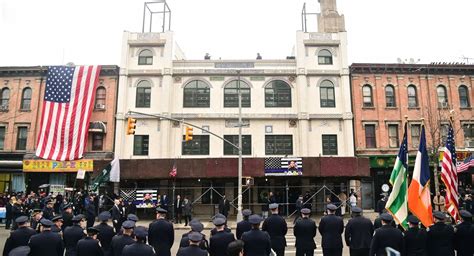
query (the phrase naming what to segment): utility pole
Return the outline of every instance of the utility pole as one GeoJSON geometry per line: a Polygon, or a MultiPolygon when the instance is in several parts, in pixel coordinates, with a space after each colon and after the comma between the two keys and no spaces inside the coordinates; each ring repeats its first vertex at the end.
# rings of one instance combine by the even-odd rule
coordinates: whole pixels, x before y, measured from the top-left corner
{"type": "Polygon", "coordinates": [[[238,138],[238,150],[239,154],[238,159],[238,197],[237,218],[237,222],[239,222],[243,219],[242,214],[242,102],[241,104],[242,97],[240,83],[240,70],[237,70],[238,79],[237,83],[238,91],[238,113],[239,111],[238,120],[239,133],[238,138]]]}

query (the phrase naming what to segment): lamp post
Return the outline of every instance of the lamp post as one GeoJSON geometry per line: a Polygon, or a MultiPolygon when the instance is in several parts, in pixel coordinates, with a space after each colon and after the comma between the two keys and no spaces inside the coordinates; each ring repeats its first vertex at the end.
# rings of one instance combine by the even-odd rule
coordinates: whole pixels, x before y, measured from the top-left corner
{"type": "Polygon", "coordinates": [[[240,85],[240,70],[237,70],[238,80],[237,79],[238,97],[238,126],[239,130],[238,139],[238,154],[239,152],[238,161],[238,197],[237,218],[237,222],[239,222],[243,219],[242,214],[242,102],[241,104],[242,97],[240,85]]]}

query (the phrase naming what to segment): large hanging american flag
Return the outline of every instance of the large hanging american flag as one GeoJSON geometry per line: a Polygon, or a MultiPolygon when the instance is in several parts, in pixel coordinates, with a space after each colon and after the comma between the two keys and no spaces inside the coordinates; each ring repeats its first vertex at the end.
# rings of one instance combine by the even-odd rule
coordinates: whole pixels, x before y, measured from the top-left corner
{"type": "Polygon", "coordinates": [[[48,70],[42,113],[42,116],[36,151],[36,155],[44,159],[65,161],[78,159],[82,158],[87,141],[89,121],[95,97],[96,87],[101,67],[99,66],[78,66],[74,67],[62,66],[51,66],[48,70]]]}
{"type": "Polygon", "coordinates": [[[445,197],[446,208],[451,216],[457,221],[461,219],[458,212],[458,200],[459,196],[458,191],[458,178],[456,168],[456,154],[454,138],[454,132],[452,126],[453,125],[449,125],[448,130],[446,145],[443,156],[441,172],[441,178],[446,187],[446,199],[445,197]]]}

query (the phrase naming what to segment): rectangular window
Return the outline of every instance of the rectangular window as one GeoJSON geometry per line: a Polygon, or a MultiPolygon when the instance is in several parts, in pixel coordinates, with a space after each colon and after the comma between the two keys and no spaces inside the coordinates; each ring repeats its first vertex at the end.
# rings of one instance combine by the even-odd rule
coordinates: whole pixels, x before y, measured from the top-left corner
{"type": "Polygon", "coordinates": [[[366,148],[376,148],[376,138],[375,129],[375,125],[365,125],[365,132],[366,148]]]}
{"type": "Polygon", "coordinates": [[[0,150],[4,150],[4,143],[5,139],[6,127],[2,126],[4,127],[0,127],[0,150]]]}
{"type": "Polygon", "coordinates": [[[412,124],[411,127],[411,137],[412,147],[414,148],[418,148],[419,146],[421,130],[421,125],[419,124],[412,124]]]}
{"type": "Polygon", "coordinates": [[[18,128],[17,139],[16,150],[26,150],[27,143],[28,127],[21,126],[19,127],[18,128]]]}
{"type": "Polygon", "coordinates": [[[183,134],[182,151],[182,155],[209,155],[209,144],[210,136],[208,135],[193,135],[193,139],[189,141],[186,142],[184,141],[185,137],[183,134]]]}
{"type": "Polygon", "coordinates": [[[463,128],[465,145],[466,148],[473,148],[474,146],[474,124],[463,124],[463,128]]]}
{"type": "MultiPolygon", "coordinates": [[[[242,135],[242,154],[245,155],[251,155],[251,135],[242,135]]],[[[224,142],[224,155],[238,155],[238,150],[227,142],[224,142]]],[[[235,145],[238,146],[238,135],[224,135],[224,139],[228,140],[229,141],[235,145]]]]}
{"type": "Polygon", "coordinates": [[[134,149],[133,154],[136,155],[148,155],[149,147],[149,135],[134,135],[134,149]]]}
{"type": "Polygon", "coordinates": [[[441,146],[440,144],[441,148],[442,147],[446,146],[447,137],[448,133],[449,125],[447,124],[441,124],[440,131],[441,146]]]}
{"type": "Polygon", "coordinates": [[[337,135],[322,135],[322,141],[323,155],[336,155],[338,154],[337,135]]]}
{"type": "Polygon", "coordinates": [[[293,146],[292,135],[266,135],[265,138],[265,154],[268,155],[292,155],[293,153],[293,146]]]}
{"type": "Polygon", "coordinates": [[[153,63],[153,56],[139,56],[138,63],[138,65],[152,65],[153,63]]]}
{"type": "Polygon", "coordinates": [[[334,64],[332,62],[332,57],[330,56],[318,56],[318,64],[323,65],[330,65],[334,64]]]}
{"type": "Polygon", "coordinates": [[[398,129],[398,125],[394,124],[396,125],[388,125],[389,144],[390,149],[391,148],[395,148],[399,147],[399,142],[398,129]]]}
{"type": "Polygon", "coordinates": [[[93,138],[92,145],[92,151],[101,151],[103,150],[103,146],[104,134],[100,133],[93,133],[92,140],[93,138]]]}

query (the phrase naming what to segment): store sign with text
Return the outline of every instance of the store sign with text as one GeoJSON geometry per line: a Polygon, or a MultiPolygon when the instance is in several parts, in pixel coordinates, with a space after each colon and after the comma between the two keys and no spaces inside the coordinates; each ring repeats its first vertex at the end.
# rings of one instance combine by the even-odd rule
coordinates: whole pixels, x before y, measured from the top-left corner
{"type": "Polygon", "coordinates": [[[93,160],[83,159],[82,160],[68,161],[62,161],[40,160],[23,160],[23,172],[60,172],[73,173],[79,170],[83,170],[86,172],[93,172],[93,160]]]}

